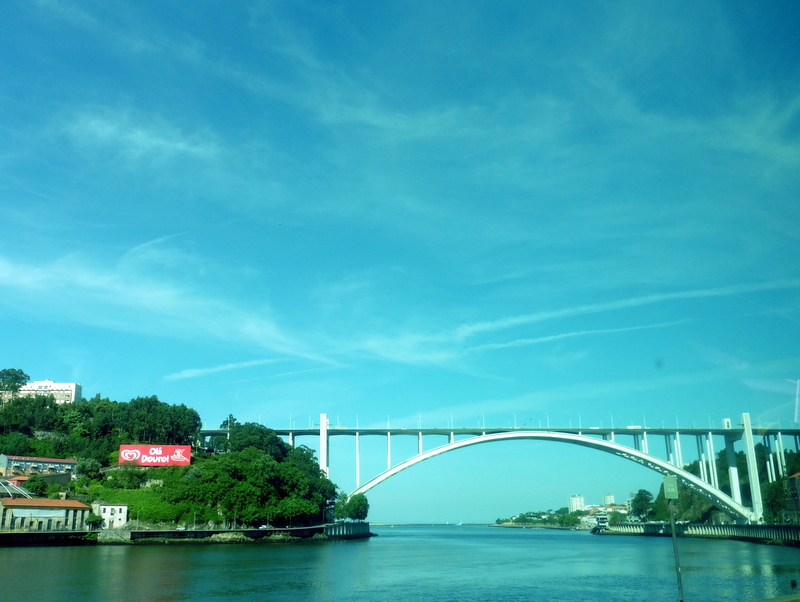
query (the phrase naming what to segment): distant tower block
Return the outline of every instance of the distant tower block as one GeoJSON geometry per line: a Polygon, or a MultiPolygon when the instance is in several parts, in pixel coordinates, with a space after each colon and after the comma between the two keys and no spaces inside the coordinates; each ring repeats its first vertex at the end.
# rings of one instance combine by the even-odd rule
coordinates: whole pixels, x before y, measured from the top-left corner
{"type": "Polygon", "coordinates": [[[585,500],[583,495],[571,495],[569,498],[569,512],[573,512],[585,510],[585,500]]]}
{"type": "Polygon", "coordinates": [[[603,495],[603,505],[606,506],[611,506],[615,505],[615,498],[613,494],[611,494],[607,493],[603,495]]]}

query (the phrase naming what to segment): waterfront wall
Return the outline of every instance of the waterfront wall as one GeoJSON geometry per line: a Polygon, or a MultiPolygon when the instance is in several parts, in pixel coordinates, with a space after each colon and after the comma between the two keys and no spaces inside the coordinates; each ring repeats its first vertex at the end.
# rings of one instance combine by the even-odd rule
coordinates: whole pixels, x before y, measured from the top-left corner
{"type": "Polygon", "coordinates": [[[87,531],[5,531],[0,533],[0,547],[40,546],[83,545],[88,545],[96,543],[95,539],[91,536],[91,532],[87,531]]]}
{"type": "Polygon", "coordinates": [[[330,538],[335,539],[350,539],[370,537],[372,535],[370,531],[370,523],[366,522],[343,522],[326,525],[325,530],[325,535],[330,538]]]}
{"type": "Polygon", "coordinates": [[[255,540],[285,536],[287,537],[308,539],[316,535],[324,535],[331,539],[353,539],[371,537],[370,524],[366,522],[344,522],[315,527],[255,529],[221,530],[144,530],[130,531],[122,529],[110,529],[98,531],[98,540],[102,543],[124,543],[133,541],[152,540],[187,540],[208,539],[214,536],[237,534],[255,540]]]}
{"type": "MultiPolygon", "coordinates": [[[[767,542],[781,542],[789,545],[800,546],[800,526],[794,525],[740,525],[736,524],[724,525],[710,525],[686,523],[674,525],[678,536],[691,537],[722,538],[767,542]]],[[[638,524],[623,524],[610,526],[606,532],[610,534],[645,535],[656,536],[671,536],[671,527],[669,523],[642,523],[638,524]]]]}

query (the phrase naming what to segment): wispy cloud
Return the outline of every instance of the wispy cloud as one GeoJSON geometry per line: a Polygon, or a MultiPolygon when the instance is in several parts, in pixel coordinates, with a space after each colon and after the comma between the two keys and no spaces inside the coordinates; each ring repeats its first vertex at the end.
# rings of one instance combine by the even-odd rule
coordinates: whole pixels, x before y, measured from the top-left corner
{"type": "Polygon", "coordinates": [[[600,329],[576,331],[532,338],[517,339],[509,342],[480,345],[466,349],[465,352],[476,352],[497,350],[507,348],[531,345],[565,339],[604,334],[611,334],[635,331],[639,330],[661,328],[681,324],[687,322],[685,320],[648,325],[637,326],[609,329],[600,329]]]}
{"type": "Polygon", "coordinates": [[[281,361],[277,359],[264,359],[233,363],[229,363],[207,368],[201,368],[187,369],[164,376],[165,380],[180,380],[190,378],[195,378],[221,372],[236,370],[257,366],[272,364],[281,361]]]}
{"type": "Polygon", "coordinates": [[[681,300],[731,296],[774,290],[800,288],[800,279],[793,278],[761,283],[746,283],[712,288],[696,289],[634,297],[603,303],[581,305],[554,310],[501,318],[490,321],[475,322],[463,324],[453,329],[436,333],[406,333],[395,337],[383,336],[369,337],[362,342],[362,348],[376,355],[395,361],[410,363],[443,363],[454,359],[467,352],[488,351],[511,347],[535,344],[555,340],[600,334],[608,334],[648,328],[658,328],[682,323],[678,321],[659,324],[606,329],[574,331],[538,337],[517,339],[509,342],[488,343],[467,348],[462,347],[465,342],[477,336],[565,318],[625,310],[655,304],[681,300]]]}
{"type": "Polygon", "coordinates": [[[42,318],[51,315],[53,319],[69,319],[82,323],[129,332],[144,332],[155,335],[188,339],[208,338],[273,351],[296,357],[322,359],[298,341],[284,333],[264,306],[257,312],[238,307],[225,300],[207,296],[187,285],[147,276],[118,267],[105,268],[87,264],[76,256],[69,256],[45,265],[25,265],[0,258],[0,284],[8,295],[25,299],[25,306],[38,307],[42,318]]]}
{"type": "Polygon", "coordinates": [[[218,153],[218,145],[206,136],[196,134],[187,134],[158,116],[135,115],[128,111],[113,111],[104,107],[76,115],[65,127],[66,131],[78,146],[98,146],[112,149],[130,159],[160,159],[183,155],[199,158],[211,158],[218,153]]]}
{"type": "Polygon", "coordinates": [[[519,326],[561,318],[627,309],[671,301],[726,296],[781,289],[800,288],[800,279],[792,278],[763,283],[746,283],[713,288],[698,289],[642,296],[598,304],[588,304],[557,310],[510,317],[491,321],[466,324],[454,329],[449,338],[455,340],[463,340],[481,333],[501,330],[519,326]]]}

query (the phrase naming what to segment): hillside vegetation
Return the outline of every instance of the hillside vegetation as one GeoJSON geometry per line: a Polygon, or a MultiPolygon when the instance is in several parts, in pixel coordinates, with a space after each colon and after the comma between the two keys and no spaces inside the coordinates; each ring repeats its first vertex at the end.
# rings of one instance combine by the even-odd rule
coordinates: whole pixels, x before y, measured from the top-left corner
{"type": "MultiPolygon", "coordinates": [[[[51,395],[14,398],[0,409],[0,454],[76,459],[78,478],[65,487],[50,485],[36,476],[29,480],[29,487],[35,494],[55,497],[64,489],[71,498],[129,504],[129,519],[142,523],[172,523],[234,526],[270,524],[277,526],[300,526],[322,522],[337,499],[336,487],[321,471],[313,451],[305,446],[291,447],[267,427],[252,423],[240,423],[231,415],[221,426],[229,430],[229,436],[217,438],[212,449],[195,451],[190,466],[146,468],[116,465],[120,444],[139,443],[190,445],[196,441],[201,424],[198,412],[183,405],[170,405],[153,396],[136,398],[128,402],[117,402],[99,396],[69,404],[56,404],[51,395]]],[[[359,518],[365,514],[365,500],[349,500],[340,495],[335,511],[338,518],[359,518]]]]}

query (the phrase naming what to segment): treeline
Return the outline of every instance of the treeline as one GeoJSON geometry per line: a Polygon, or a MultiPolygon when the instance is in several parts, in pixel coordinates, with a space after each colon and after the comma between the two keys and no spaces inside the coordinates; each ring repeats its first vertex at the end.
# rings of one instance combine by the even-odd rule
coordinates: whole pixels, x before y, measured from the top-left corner
{"type": "Polygon", "coordinates": [[[269,428],[253,423],[240,423],[231,415],[222,424],[229,434],[212,441],[213,448],[194,451],[191,466],[146,468],[131,466],[117,466],[119,444],[139,443],[190,445],[197,441],[201,423],[198,413],[183,405],[170,405],[153,396],[136,398],[126,403],[97,397],[68,404],[56,404],[52,396],[16,397],[0,408],[0,454],[76,459],[78,478],[65,487],[49,485],[41,478],[33,477],[27,483],[34,494],[55,497],[64,491],[75,499],[129,504],[129,520],[145,524],[181,523],[187,526],[301,526],[319,523],[331,518],[364,520],[369,509],[365,496],[337,495],[336,487],[320,469],[314,451],[304,446],[292,447],[269,428]]]}
{"type": "Polygon", "coordinates": [[[159,400],[156,396],[138,397],[128,402],[117,402],[100,396],[67,404],[57,404],[52,396],[15,397],[0,408],[0,453],[17,455],[61,458],[65,457],[93,459],[105,467],[117,462],[119,444],[138,443],[153,443],[187,445],[195,441],[201,427],[201,419],[196,411],[183,405],[170,405],[159,400]]]}
{"type": "Polygon", "coordinates": [[[569,528],[578,526],[581,522],[581,517],[589,513],[585,511],[579,511],[569,512],[568,507],[563,507],[557,510],[523,512],[513,517],[496,519],[495,524],[499,525],[504,524],[523,525],[556,527],[564,527],[569,528]]]}
{"type": "MultiPolygon", "coordinates": [[[[758,471],[758,481],[764,506],[764,521],[770,523],[783,523],[783,512],[790,509],[797,502],[790,497],[788,477],[800,472],[800,454],[792,451],[785,451],[786,467],[786,476],[769,483],[767,467],[769,452],[763,444],[759,443],[754,446],[758,471]]],[[[708,522],[713,520],[715,514],[720,512],[711,501],[679,484],[679,496],[675,503],[675,516],[677,520],[695,522],[708,522]]],[[[633,501],[632,515],[642,521],[665,521],[670,519],[669,507],[665,498],[662,485],[656,497],[645,490],[639,490],[633,501]]],[[[752,497],[745,453],[739,450],[736,454],[736,461],[743,505],[752,508],[752,497]]],[[[726,450],[722,450],[717,454],[716,463],[720,489],[728,495],[732,495],[729,474],[729,464],[726,450]]],[[[683,467],[689,472],[699,477],[700,473],[699,461],[695,461],[683,467]]]]}
{"type": "MultiPolygon", "coordinates": [[[[305,446],[291,448],[275,435],[269,451],[252,445],[223,454],[195,457],[191,466],[147,468],[124,466],[87,485],[90,497],[112,503],[128,503],[130,520],[147,523],[178,523],[187,526],[220,526],[224,527],[272,525],[277,526],[300,526],[324,522],[329,506],[336,496],[336,486],[321,473],[314,452],[305,446]]],[[[268,439],[270,429],[260,427],[268,439]]]]}

